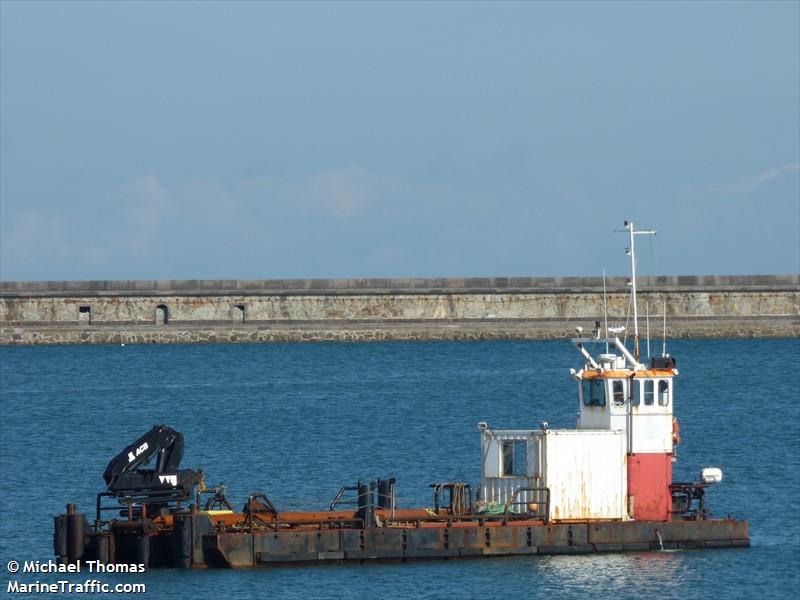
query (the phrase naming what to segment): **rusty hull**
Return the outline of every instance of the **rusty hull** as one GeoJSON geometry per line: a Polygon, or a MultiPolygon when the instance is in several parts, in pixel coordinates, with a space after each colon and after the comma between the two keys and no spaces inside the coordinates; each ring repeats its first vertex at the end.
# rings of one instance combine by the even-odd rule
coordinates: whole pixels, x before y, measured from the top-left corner
{"type": "Polygon", "coordinates": [[[292,563],[311,563],[337,561],[398,560],[544,554],[574,554],[604,552],[737,547],[749,547],[748,522],[729,520],[699,520],[663,522],[609,522],[546,524],[530,521],[451,523],[420,523],[415,527],[376,527],[365,529],[279,529],[275,531],[201,533],[195,538],[196,557],[191,566],[240,568],[292,563]]]}
{"type": "Polygon", "coordinates": [[[70,505],[68,512],[55,518],[54,550],[61,563],[73,563],[79,560],[98,560],[104,563],[140,563],[153,567],[202,568],[244,568],[279,564],[385,560],[410,560],[548,554],[578,554],[604,552],[749,547],[748,522],[729,519],[719,519],[674,517],[668,521],[577,520],[568,522],[549,522],[522,515],[453,515],[448,510],[396,509],[393,515],[387,509],[375,509],[375,526],[365,526],[359,511],[244,513],[189,510],[162,517],[110,521],[104,528],[98,520],[92,529],[86,518],[70,505]]]}

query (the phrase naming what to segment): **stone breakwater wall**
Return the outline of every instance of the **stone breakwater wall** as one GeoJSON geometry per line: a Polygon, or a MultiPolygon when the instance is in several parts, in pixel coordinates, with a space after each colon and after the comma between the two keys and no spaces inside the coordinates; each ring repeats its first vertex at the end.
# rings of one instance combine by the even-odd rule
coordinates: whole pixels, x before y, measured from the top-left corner
{"type": "MultiPolygon", "coordinates": [[[[587,331],[603,316],[603,278],[557,278],[372,279],[344,280],[225,280],[0,282],[0,344],[87,343],[180,343],[344,340],[521,339],[561,338],[570,335],[579,324],[587,331]]],[[[652,330],[660,332],[665,309],[669,337],[800,336],[800,275],[764,275],[760,276],[676,276],[638,278],[640,329],[644,331],[644,317],[649,312],[652,330]]],[[[627,324],[631,333],[629,289],[625,278],[611,277],[605,282],[609,324],[627,324]]]]}

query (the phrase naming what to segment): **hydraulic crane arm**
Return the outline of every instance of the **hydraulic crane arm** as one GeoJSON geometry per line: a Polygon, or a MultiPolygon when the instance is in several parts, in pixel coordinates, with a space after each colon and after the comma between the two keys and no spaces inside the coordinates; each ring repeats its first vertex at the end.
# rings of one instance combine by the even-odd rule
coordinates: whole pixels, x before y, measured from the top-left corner
{"type": "Polygon", "coordinates": [[[105,481],[110,486],[117,477],[124,473],[134,471],[148,464],[155,456],[156,462],[152,470],[156,473],[176,472],[183,457],[183,435],[169,427],[164,425],[155,425],[151,430],[129,445],[109,462],[103,475],[105,481]]]}
{"type": "Polygon", "coordinates": [[[164,425],[155,425],[151,430],[129,445],[109,462],[103,475],[109,492],[116,497],[129,497],[145,503],[179,501],[190,498],[195,484],[202,484],[202,473],[189,469],[178,469],[183,456],[183,435],[169,427],[164,425]],[[154,460],[153,468],[143,468],[154,460]]]}

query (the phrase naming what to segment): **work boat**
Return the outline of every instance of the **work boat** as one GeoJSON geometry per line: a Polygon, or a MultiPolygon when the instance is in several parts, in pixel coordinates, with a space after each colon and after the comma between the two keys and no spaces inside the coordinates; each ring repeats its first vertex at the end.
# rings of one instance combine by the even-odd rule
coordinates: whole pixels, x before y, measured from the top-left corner
{"type": "Polygon", "coordinates": [[[654,358],[645,366],[629,351],[618,337],[604,339],[596,335],[591,338],[577,338],[572,341],[587,361],[582,369],[570,371],[578,383],[579,415],[577,429],[549,429],[545,422],[535,431],[494,430],[481,422],[483,459],[481,495],[489,503],[515,506],[546,507],[548,521],[603,520],[665,522],[673,520],[673,507],[684,513],[691,498],[702,499],[704,487],[722,481],[721,471],[713,467],[702,470],[698,483],[673,486],[672,471],[678,437],[677,421],[673,416],[673,380],[679,374],[672,357],[654,358]],[[612,347],[616,352],[606,351],[593,358],[586,346],[612,347]]]}
{"type": "MultiPolygon", "coordinates": [[[[571,339],[586,363],[580,370],[570,369],[576,382],[579,408],[577,430],[551,429],[543,422],[537,430],[493,430],[485,423],[480,423],[483,453],[481,495],[488,502],[495,505],[521,506],[542,511],[549,522],[636,523],[637,527],[619,527],[620,532],[650,530],[656,531],[659,548],[665,543],[672,546],[748,545],[746,522],[737,522],[737,539],[725,541],[708,539],[709,534],[697,532],[697,538],[665,541],[664,533],[678,523],[705,521],[710,524],[704,501],[706,487],[723,481],[720,468],[702,468],[696,482],[676,483],[672,481],[672,465],[677,459],[676,448],[680,440],[678,421],[673,412],[674,380],[679,374],[675,359],[664,352],[644,363],[640,361],[636,280],[635,235],[656,235],[653,230],[636,230],[633,223],[625,221],[625,230],[631,238],[627,252],[631,260],[631,305],[633,309],[633,351],[617,336],[626,328],[605,326],[604,332],[598,320],[591,336],[571,339]],[[593,348],[600,351],[593,357],[593,348]]],[[[634,545],[644,547],[655,540],[637,539],[634,545]]]]}
{"type": "Polygon", "coordinates": [[[55,520],[54,550],[65,571],[70,564],[94,560],[107,573],[132,567],[252,567],[284,563],[439,558],[661,550],[687,548],[749,547],[747,521],[711,518],[704,501],[707,488],[723,481],[720,468],[703,468],[693,482],[672,482],[672,470],[680,435],[674,415],[674,379],[679,375],[675,359],[665,353],[642,363],[639,352],[634,236],[655,233],[624,223],[630,238],[633,338],[632,351],[616,334],[622,331],[596,322],[592,335],[571,340],[584,359],[584,367],[570,373],[577,383],[579,414],[576,430],[550,429],[546,422],[531,430],[498,430],[481,421],[481,481],[475,495],[467,482],[432,482],[433,507],[407,508],[397,506],[394,477],[342,487],[324,510],[282,511],[263,493],[251,493],[241,511],[234,510],[224,486],[206,487],[203,471],[178,468],[183,455],[183,434],[158,424],[111,459],[103,475],[107,488],[97,496],[93,524],[71,503],[55,520]]]}

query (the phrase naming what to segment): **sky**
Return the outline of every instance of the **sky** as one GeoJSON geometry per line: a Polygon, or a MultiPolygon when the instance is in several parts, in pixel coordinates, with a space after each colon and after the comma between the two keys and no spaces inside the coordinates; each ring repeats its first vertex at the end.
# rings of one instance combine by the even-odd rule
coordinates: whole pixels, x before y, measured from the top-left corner
{"type": "Polygon", "coordinates": [[[759,274],[800,272],[800,2],[633,2],[428,3],[2,2],[0,6],[0,280],[353,278],[372,277],[591,276],[627,273],[623,220],[658,230],[655,239],[637,238],[639,274],[759,274]]]}

